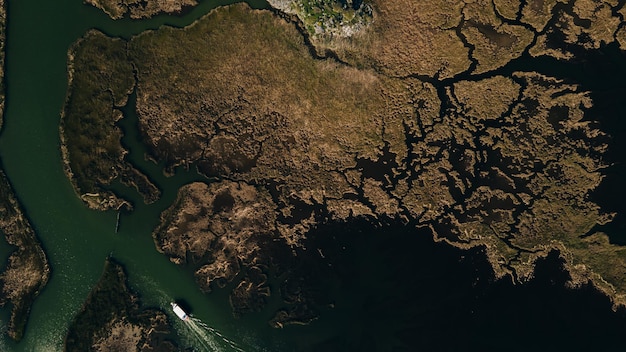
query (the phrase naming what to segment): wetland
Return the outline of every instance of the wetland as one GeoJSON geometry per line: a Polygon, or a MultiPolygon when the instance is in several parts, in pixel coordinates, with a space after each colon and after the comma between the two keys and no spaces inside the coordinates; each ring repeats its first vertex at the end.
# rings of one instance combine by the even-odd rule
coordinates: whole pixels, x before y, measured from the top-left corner
{"type": "MultiPolygon", "coordinates": [[[[74,319],[84,319],[99,291],[102,261],[111,255],[129,274],[108,290],[126,293],[120,302],[140,300],[142,306],[166,309],[170,300],[182,300],[199,317],[248,350],[407,350],[437,346],[455,350],[455,344],[496,351],[499,341],[485,331],[497,321],[511,321],[503,335],[515,340],[513,351],[550,345],[582,347],[574,342],[581,331],[592,330],[607,349],[623,345],[626,256],[621,242],[623,211],[609,192],[622,194],[621,123],[616,121],[624,106],[603,97],[621,95],[626,63],[622,50],[624,1],[491,1],[453,4],[373,1],[362,4],[304,1],[301,8],[270,0],[271,10],[204,2],[195,7],[158,9],[160,2],[94,2],[117,22],[95,8],[66,1],[63,5],[85,19],[70,28],[45,18],[64,35],[47,44],[49,63],[31,71],[35,53],[23,40],[42,41],[46,34],[10,21],[28,13],[26,5],[10,4],[8,13],[6,126],[0,139],[0,153],[17,196],[49,256],[53,275],[33,307],[33,318],[22,343],[6,342],[15,350],[61,350],[65,330],[74,319]],[[575,319],[564,319],[567,305],[581,306],[575,319]],[[537,333],[554,322],[560,328],[549,337],[537,333]],[[48,99],[33,103],[34,86],[48,99]],[[21,144],[25,135],[47,144],[21,144]],[[534,331],[537,341],[518,338],[534,331]],[[604,329],[587,324],[601,318],[604,329]],[[51,174],[42,182],[41,169],[51,174]]],[[[151,339],[128,317],[105,321],[84,343],[105,346],[107,328],[135,347],[151,339]]],[[[180,335],[176,343],[194,345],[181,327],[171,323],[180,335]]],[[[104,272],[124,272],[109,262],[104,272]]]]}

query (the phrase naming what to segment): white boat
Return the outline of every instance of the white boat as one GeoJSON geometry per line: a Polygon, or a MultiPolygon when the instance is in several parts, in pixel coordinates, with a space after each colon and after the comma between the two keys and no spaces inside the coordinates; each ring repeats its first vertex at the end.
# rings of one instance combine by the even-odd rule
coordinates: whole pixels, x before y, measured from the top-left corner
{"type": "Polygon", "coordinates": [[[188,321],[189,320],[189,316],[187,314],[180,306],[173,302],[171,302],[171,304],[173,311],[180,319],[184,321],[188,321]]]}

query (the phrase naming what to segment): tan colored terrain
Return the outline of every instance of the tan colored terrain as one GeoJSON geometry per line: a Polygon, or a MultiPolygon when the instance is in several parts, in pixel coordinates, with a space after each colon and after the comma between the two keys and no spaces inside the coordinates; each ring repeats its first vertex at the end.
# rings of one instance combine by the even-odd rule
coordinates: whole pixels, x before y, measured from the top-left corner
{"type": "Polygon", "coordinates": [[[113,351],[136,352],[160,351],[164,352],[177,351],[176,346],[169,340],[173,331],[167,316],[164,312],[156,309],[146,309],[140,307],[138,297],[127,287],[127,277],[121,265],[108,258],[105,264],[104,271],[100,279],[90,293],[81,310],[74,319],[65,338],[64,350],[68,352],[96,351],[107,352],[113,351]]]}
{"type": "Polygon", "coordinates": [[[23,212],[3,171],[0,170],[0,230],[4,235],[7,243],[15,247],[0,275],[0,305],[3,306],[8,303],[11,305],[11,316],[8,326],[8,335],[15,340],[20,340],[23,334],[32,303],[47,283],[50,275],[50,268],[45,254],[32,227],[23,212]]]}
{"type": "Polygon", "coordinates": [[[155,231],[154,236],[158,249],[169,257],[175,263],[201,265],[195,272],[196,279],[201,289],[206,292],[211,291],[212,286],[223,287],[243,272],[244,277],[231,296],[231,301],[236,314],[259,309],[264,304],[247,304],[255,296],[269,296],[269,289],[262,268],[270,265],[267,244],[278,238],[276,227],[276,207],[267,191],[244,183],[225,181],[208,185],[204,183],[193,183],[181,188],[177,201],[172,207],[162,214],[162,226],[155,231]]]}
{"type": "MultiPolygon", "coordinates": [[[[137,110],[150,147],[157,158],[169,161],[169,166],[197,163],[200,171],[209,176],[225,176],[245,180],[271,180],[285,186],[280,189],[279,201],[284,204],[281,211],[285,217],[291,217],[289,196],[308,204],[322,203],[324,199],[341,200],[347,194],[358,194],[358,190],[345,179],[343,172],[355,168],[358,158],[375,160],[385,142],[383,135],[388,135],[394,151],[407,153],[401,129],[402,121],[410,121],[414,111],[408,105],[423,88],[421,82],[412,81],[407,85],[367,71],[361,71],[332,62],[315,60],[309,54],[297,29],[268,12],[250,11],[240,5],[217,10],[185,31],[170,29],[142,34],[131,42],[131,51],[136,58],[138,72],[137,110]],[[180,71],[163,66],[161,62],[179,62],[180,71]],[[250,50],[251,54],[236,55],[250,50]],[[228,33],[220,28],[230,28],[228,33]]],[[[293,227],[280,225],[279,230],[290,244],[296,245],[309,224],[305,222],[293,227]]]]}
{"type": "Polygon", "coordinates": [[[623,27],[621,18],[613,15],[613,9],[623,11],[623,8],[617,8],[619,2],[615,0],[576,0],[571,9],[556,11],[554,25],[547,28],[543,34],[537,37],[537,44],[529,51],[533,56],[548,55],[563,59],[571,59],[575,58],[577,50],[584,49],[584,50],[597,49],[603,44],[607,44],[619,40],[618,31],[623,27]]]}
{"type": "Polygon", "coordinates": [[[85,2],[102,10],[114,19],[119,19],[127,15],[134,19],[148,18],[160,13],[176,13],[182,11],[185,7],[189,7],[197,5],[197,0],[85,0],[85,2]]]}
{"type": "Polygon", "coordinates": [[[374,18],[370,26],[350,38],[340,39],[327,43],[315,43],[321,48],[327,47],[337,52],[340,57],[353,65],[371,67],[392,76],[425,76],[443,78],[449,78],[470,68],[470,49],[464,45],[463,40],[457,34],[456,29],[461,25],[463,18],[462,11],[463,7],[461,2],[381,1],[373,1],[374,18]]]}
{"type": "MultiPolygon", "coordinates": [[[[296,257],[305,251],[309,230],[324,223],[365,218],[373,222],[396,221],[431,229],[436,239],[461,248],[484,246],[497,278],[509,274],[520,282],[531,279],[535,261],[557,248],[565,259],[575,287],[590,280],[619,304],[624,304],[626,255],[621,246],[611,244],[603,233],[591,233],[594,227],[611,221],[614,214],[605,213],[589,196],[603,180],[604,158],[610,140],[590,115],[592,96],[577,85],[534,72],[515,72],[506,76],[491,72],[528,52],[552,55],[557,43],[540,40],[551,31],[578,27],[572,16],[607,23],[611,36],[603,36],[589,25],[580,30],[593,38],[591,42],[564,42],[559,51],[590,50],[606,40],[615,40],[614,16],[608,19],[604,7],[618,5],[576,0],[569,9],[553,1],[528,1],[525,6],[504,0],[495,2],[445,2],[373,1],[373,22],[353,36],[312,41],[316,54],[332,48],[340,60],[316,57],[306,39],[310,34],[301,24],[288,22],[271,12],[252,10],[242,4],[217,9],[184,30],[166,27],[139,35],[126,44],[127,61],[136,66],[137,109],[142,133],[155,159],[164,160],[170,169],[178,165],[196,166],[202,174],[220,178],[213,184],[196,183],[181,188],[176,203],[162,214],[162,222],[154,234],[156,246],[175,262],[199,265],[196,276],[204,290],[236,280],[230,301],[237,314],[258,308],[270,292],[265,285],[268,258],[284,257],[284,250],[296,257]],[[544,6],[554,12],[555,22],[541,16],[544,6]],[[481,73],[461,80],[455,75],[481,73]],[[545,26],[545,34],[536,33],[545,26]]],[[[299,316],[296,308],[276,314],[272,326],[310,322],[309,309],[299,316]]],[[[84,41],[107,47],[121,45],[119,41],[91,35],[84,41]]],[[[299,297],[293,307],[307,307],[307,299],[299,297]]],[[[118,61],[103,61],[102,73],[118,61]]]]}

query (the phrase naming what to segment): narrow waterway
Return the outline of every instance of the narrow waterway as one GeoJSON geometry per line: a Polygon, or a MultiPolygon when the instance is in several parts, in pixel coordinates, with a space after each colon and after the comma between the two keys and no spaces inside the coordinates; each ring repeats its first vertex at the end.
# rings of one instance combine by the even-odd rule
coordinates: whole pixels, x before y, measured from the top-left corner
{"type": "MultiPolygon", "coordinates": [[[[174,320],[174,326],[182,337],[181,346],[230,351],[233,344],[246,351],[385,351],[438,350],[525,350],[566,347],[571,350],[592,349],[599,346],[614,350],[626,344],[626,320],[623,313],[612,313],[609,301],[591,289],[572,291],[564,288],[565,277],[556,258],[550,258],[540,265],[539,279],[526,286],[513,286],[508,282],[493,282],[488,264],[479,250],[466,252],[433,242],[428,233],[396,225],[375,229],[368,223],[335,224],[318,228],[311,237],[338,250],[327,254],[317,275],[328,278],[319,288],[330,300],[328,307],[320,307],[322,317],[308,326],[288,326],[283,329],[272,329],[267,322],[282,303],[275,297],[263,311],[234,320],[228,302],[228,289],[217,290],[209,295],[201,294],[188,271],[171,263],[156,251],[151,235],[161,211],[170,205],[181,185],[201,178],[195,173],[183,170],[170,178],[163,177],[158,166],[143,160],[132,105],[125,109],[126,118],[120,125],[126,133],[122,143],[131,149],[130,159],[153,178],[163,192],[162,200],[149,206],[143,205],[137,193],[120,185],[115,186],[136,204],[134,212],[122,214],[119,231],[115,233],[117,213],[90,211],[81,203],[62,171],[58,127],[67,87],[66,59],[69,46],[92,27],[114,36],[127,37],[166,24],[180,27],[190,24],[213,8],[232,1],[203,0],[199,6],[181,16],[160,16],[146,21],[114,20],[79,0],[9,0],[6,72],[7,97],[4,127],[0,136],[0,158],[17,194],[42,241],[53,271],[49,284],[35,302],[23,341],[17,345],[3,336],[0,340],[0,351],[60,351],[69,324],[101,274],[106,256],[111,255],[125,266],[133,290],[139,293],[143,303],[168,310],[170,300],[182,301],[207,328],[194,334],[180,321],[174,320]],[[198,343],[197,339],[204,331],[219,332],[225,338],[198,343]],[[577,340],[584,335],[594,336],[588,344],[577,340]]],[[[8,255],[7,245],[0,243],[0,261],[5,262],[8,255]]],[[[0,321],[6,322],[8,309],[0,310],[0,321]]],[[[264,7],[260,0],[253,7],[264,7]]]]}
{"type": "MultiPolygon", "coordinates": [[[[6,348],[17,351],[59,351],[68,325],[102,272],[105,257],[110,254],[124,264],[128,272],[133,289],[137,290],[146,304],[166,307],[171,299],[183,299],[193,307],[195,315],[202,318],[210,317],[210,325],[238,339],[246,338],[253,346],[257,337],[248,337],[232,319],[225,293],[218,292],[209,299],[197,289],[190,274],[170,262],[156,251],[151,238],[151,231],[157,223],[158,214],[174,200],[177,187],[197,177],[189,172],[164,183],[164,176],[157,180],[164,191],[162,201],[149,207],[139,204],[131,215],[122,215],[120,231],[115,233],[116,213],[110,212],[104,213],[88,210],[76,196],[62,170],[58,133],[59,115],[64,102],[67,84],[66,61],[69,46],[91,28],[97,28],[113,36],[127,37],[162,25],[185,26],[225,1],[205,1],[198,7],[182,16],[160,16],[148,21],[111,20],[97,9],[84,5],[81,0],[35,1],[8,1],[8,15],[6,73],[7,97],[4,129],[0,141],[0,155],[7,174],[43,244],[53,270],[50,282],[34,305],[24,339],[19,345],[4,341],[6,348]]],[[[2,251],[2,262],[6,261],[7,251],[2,251]]],[[[129,192],[130,198],[136,198],[133,192],[129,192]]],[[[263,6],[261,1],[252,5],[263,6]]],[[[6,311],[1,316],[6,319],[6,311]]]]}

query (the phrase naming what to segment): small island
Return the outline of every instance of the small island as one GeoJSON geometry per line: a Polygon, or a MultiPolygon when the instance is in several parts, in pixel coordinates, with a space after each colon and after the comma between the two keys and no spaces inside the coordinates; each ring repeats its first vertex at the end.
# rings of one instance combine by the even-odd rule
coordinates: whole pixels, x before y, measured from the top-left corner
{"type": "Polygon", "coordinates": [[[100,9],[114,19],[120,19],[127,15],[134,19],[148,18],[160,13],[176,13],[181,12],[184,8],[197,5],[197,0],[123,0],[85,0],[85,2],[100,9]]]}
{"type": "Polygon", "coordinates": [[[139,297],[128,289],[126,274],[122,266],[111,258],[107,258],[102,276],[90,293],[81,310],[71,324],[65,340],[65,351],[69,352],[96,351],[123,351],[127,352],[138,351],[146,352],[153,351],[165,352],[170,351],[178,351],[177,346],[172,342],[173,332],[166,314],[158,309],[149,309],[140,307],[139,297]]]}

